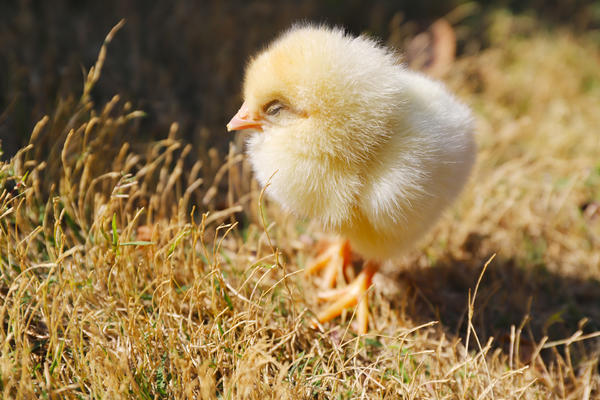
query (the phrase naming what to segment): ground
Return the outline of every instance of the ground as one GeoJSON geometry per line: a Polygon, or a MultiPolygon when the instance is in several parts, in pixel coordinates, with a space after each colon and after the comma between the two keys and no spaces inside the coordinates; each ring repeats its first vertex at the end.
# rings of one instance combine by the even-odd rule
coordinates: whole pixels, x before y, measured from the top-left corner
{"type": "Polygon", "coordinates": [[[324,398],[594,398],[600,396],[600,131],[600,54],[597,35],[545,28],[499,11],[489,32],[490,47],[458,59],[442,80],[475,111],[479,158],[467,189],[432,232],[408,255],[385,265],[369,295],[372,319],[369,335],[356,336],[351,327],[352,310],[333,323],[314,327],[317,286],[301,272],[323,234],[314,223],[293,218],[262,195],[242,154],[242,138],[235,139],[224,159],[211,150],[200,160],[193,160],[191,147],[178,139],[178,126],[174,123],[164,140],[140,147],[127,144],[128,132],[144,114],[116,96],[106,104],[93,104],[89,93],[100,78],[105,50],[87,76],[83,92],[65,99],[33,129],[29,145],[0,167],[0,277],[0,393],[2,398],[324,398]]]}

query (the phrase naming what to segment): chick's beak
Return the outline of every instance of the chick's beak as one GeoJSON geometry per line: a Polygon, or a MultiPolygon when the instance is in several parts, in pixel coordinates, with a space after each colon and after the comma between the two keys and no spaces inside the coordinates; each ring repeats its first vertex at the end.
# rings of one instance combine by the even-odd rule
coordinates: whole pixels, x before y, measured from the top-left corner
{"type": "Polygon", "coordinates": [[[262,130],[262,126],[263,122],[261,119],[251,117],[249,109],[245,101],[238,111],[230,121],[227,125],[227,130],[231,131],[247,129],[251,129],[262,130]]]}

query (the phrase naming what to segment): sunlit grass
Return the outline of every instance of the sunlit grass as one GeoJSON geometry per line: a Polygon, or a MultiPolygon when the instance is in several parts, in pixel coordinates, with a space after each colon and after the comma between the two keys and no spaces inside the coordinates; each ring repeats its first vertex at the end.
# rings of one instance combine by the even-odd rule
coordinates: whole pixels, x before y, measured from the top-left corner
{"type": "Polygon", "coordinates": [[[164,140],[132,150],[127,135],[143,113],[116,97],[104,105],[93,104],[89,95],[100,76],[106,49],[87,76],[82,95],[59,103],[55,112],[35,125],[29,145],[0,167],[0,388],[2,398],[333,398],[592,398],[600,393],[598,332],[600,323],[600,214],[590,209],[600,202],[600,54],[593,40],[562,31],[496,41],[490,49],[457,61],[446,81],[477,113],[479,160],[467,191],[420,247],[407,256],[386,266],[370,293],[373,322],[369,336],[357,337],[350,326],[351,311],[334,323],[315,329],[316,288],[300,271],[320,234],[316,226],[282,213],[262,196],[236,144],[222,160],[213,150],[194,161],[191,147],[178,140],[176,123],[164,140]]]}

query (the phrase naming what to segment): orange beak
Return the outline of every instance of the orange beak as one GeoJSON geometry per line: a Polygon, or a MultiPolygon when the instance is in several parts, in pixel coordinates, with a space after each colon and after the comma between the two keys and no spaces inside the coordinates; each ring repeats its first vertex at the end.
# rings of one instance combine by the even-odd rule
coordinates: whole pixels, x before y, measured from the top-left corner
{"type": "Polygon", "coordinates": [[[263,122],[259,119],[255,119],[251,117],[247,104],[244,102],[238,111],[230,121],[227,125],[227,130],[230,131],[240,130],[247,129],[251,129],[262,130],[262,126],[263,122]]]}

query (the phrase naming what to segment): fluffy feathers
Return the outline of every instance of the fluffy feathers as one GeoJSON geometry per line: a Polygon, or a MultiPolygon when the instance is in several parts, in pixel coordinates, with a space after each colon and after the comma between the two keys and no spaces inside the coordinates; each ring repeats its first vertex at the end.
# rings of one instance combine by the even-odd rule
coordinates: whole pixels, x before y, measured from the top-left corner
{"type": "Polygon", "coordinates": [[[353,248],[367,258],[381,260],[395,256],[411,245],[429,229],[445,207],[458,195],[468,177],[475,155],[472,121],[469,109],[458,101],[441,84],[402,67],[395,55],[371,39],[347,35],[342,30],[315,26],[297,26],[286,32],[249,63],[244,82],[245,111],[239,110],[229,129],[255,128],[248,140],[248,153],[258,180],[264,185],[270,180],[267,192],[285,208],[300,216],[319,219],[326,228],[349,238],[353,248]]]}

